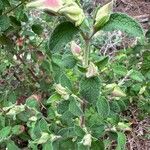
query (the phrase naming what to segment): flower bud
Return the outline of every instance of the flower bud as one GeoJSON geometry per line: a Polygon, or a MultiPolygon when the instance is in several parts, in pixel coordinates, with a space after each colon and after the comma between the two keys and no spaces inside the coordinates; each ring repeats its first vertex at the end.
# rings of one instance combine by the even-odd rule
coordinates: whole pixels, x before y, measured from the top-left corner
{"type": "Polygon", "coordinates": [[[69,98],[69,94],[64,87],[60,84],[54,84],[54,87],[57,93],[60,94],[63,99],[68,100],[69,98]]]}
{"type": "Polygon", "coordinates": [[[89,146],[90,147],[91,146],[92,138],[91,134],[87,134],[83,137],[82,142],[84,146],[89,146]]]}
{"type": "Polygon", "coordinates": [[[95,21],[96,21],[94,26],[96,30],[99,30],[103,25],[104,27],[104,24],[108,22],[110,17],[111,11],[112,13],[113,5],[113,1],[111,1],[111,2],[105,5],[99,9],[96,15],[95,21]]]}
{"type": "Polygon", "coordinates": [[[81,47],[78,45],[73,41],[71,43],[71,51],[74,56],[79,57],[81,53],[81,47]]]}
{"type": "Polygon", "coordinates": [[[126,94],[120,89],[121,88],[117,86],[117,88],[116,86],[112,92],[112,95],[116,97],[126,97],[126,94]]]}
{"type": "Polygon", "coordinates": [[[90,62],[90,63],[87,70],[86,77],[89,78],[93,77],[98,75],[98,69],[97,65],[96,67],[94,63],[90,62]]]}
{"type": "Polygon", "coordinates": [[[73,2],[72,3],[64,5],[65,6],[61,8],[58,12],[58,13],[63,15],[69,19],[71,21],[75,23],[75,27],[76,26],[82,25],[81,24],[83,21],[85,17],[83,10],[79,7],[77,3],[73,2]]]}
{"type": "Polygon", "coordinates": [[[47,10],[51,12],[57,12],[63,5],[63,4],[62,0],[36,0],[36,1],[28,3],[27,6],[28,7],[33,7],[44,10],[47,10]]]}

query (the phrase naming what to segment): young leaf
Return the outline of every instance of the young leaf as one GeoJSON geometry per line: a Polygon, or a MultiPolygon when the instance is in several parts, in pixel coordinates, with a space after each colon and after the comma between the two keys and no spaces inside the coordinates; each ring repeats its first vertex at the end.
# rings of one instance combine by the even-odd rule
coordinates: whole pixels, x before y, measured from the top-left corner
{"type": "Polygon", "coordinates": [[[140,24],[132,18],[126,14],[120,13],[115,13],[111,14],[109,21],[108,21],[102,29],[102,30],[107,31],[119,30],[125,32],[129,35],[135,37],[144,37],[144,33],[142,28],[140,24]]]}
{"type": "Polygon", "coordinates": [[[59,51],[60,51],[62,47],[72,40],[73,36],[78,33],[78,28],[75,27],[72,23],[68,22],[64,22],[60,24],[59,24],[54,30],[50,38],[49,43],[49,47],[50,51],[54,52],[59,51]]]}
{"type": "Polygon", "coordinates": [[[96,105],[97,109],[99,115],[103,117],[101,118],[105,118],[109,115],[110,109],[110,107],[108,101],[104,98],[99,98],[96,105]]]}
{"type": "Polygon", "coordinates": [[[83,98],[90,103],[94,103],[98,100],[100,93],[100,89],[101,83],[99,78],[97,77],[93,77],[88,79],[88,78],[83,77],[80,82],[80,93],[83,98]]]}
{"type": "Polygon", "coordinates": [[[126,135],[123,133],[119,132],[117,133],[118,135],[117,142],[118,144],[116,148],[116,150],[125,150],[126,140],[126,135]]]}

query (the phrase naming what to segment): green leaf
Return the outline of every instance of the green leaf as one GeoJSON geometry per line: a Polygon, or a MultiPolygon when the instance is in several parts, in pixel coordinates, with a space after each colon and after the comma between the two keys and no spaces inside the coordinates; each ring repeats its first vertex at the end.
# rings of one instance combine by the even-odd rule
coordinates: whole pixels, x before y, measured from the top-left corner
{"type": "Polygon", "coordinates": [[[32,27],[32,31],[36,34],[38,35],[42,34],[43,31],[43,27],[39,24],[33,24],[32,27]]]}
{"type": "Polygon", "coordinates": [[[69,101],[67,100],[62,100],[64,101],[60,101],[57,107],[57,111],[59,114],[63,114],[65,112],[69,109],[69,101]]]}
{"type": "Polygon", "coordinates": [[[63,56],[62,60],[64,67],[68,69],[72,69],[74,66],[75,68],[75,66],[77,62],[77,61],[74,57],[73,55],[66,55],[64,56],[63,56]]]}
{"type": "Polygon", "coordinates": [[[66,87],[70,90],[72,90],[72,84],[70,79],[64,74],[61,75],[59,81],[60,79],[59,83],[64,87],[66,87]]]}
{"type": "Polygon", "coordinates": [[[42,131],[41,136],[40,138],[35,140],[35,141],[32,142],[34,143],[41,144],[45,143],[50,139],[50,135],[48,133],[44,132],[43,133],[42,131]]]}
{"type": "Polygon", "coordinates": [[[115,64],[111,66],[113,67],[112,68],[115,74],[119,75],[124,76],[127,74],[127,70],[125,66],[116,64],[115,64]]]}
{"type": "Polygon", "coordinates": [[[105,126],[102,124],[94,124],[94,125],[90,127],[93,138],[94,137],[98,139],[104,135],[105,133],[105,126]]]}
{"type": "Polygon", "coordinates": [[[108,21],[102,29],[102,30],[107,31],[119,30],[125,32],[129,35],[135,37],[142,37],[142,38],[144,37],[144,33],[142,28],[140,24],[135,20],[126,14],[120,13],[115,13],[111,14],[109,21],[108,21]]]}
{"type": "Polygon", "coordinates": [[[108,102],[105,98],[101,97],[102,98],[99,98],[96,105],[97,107],[98,114],[103,118],[107,118],[107,116],[108,116],[110,111],[110,107],[108,102]]]}
{"type": "Polygon", "coordinates": [[[3,4],[2,0],[0,0],[0,10],[4,9],[3,8],[3,4]]]}
{"type": "Polygon", "coordinates": [[[0,130],[0,141],[6,138],[10,135],[11,129],[11,127],[9,126],[6,127],[0,130]]]}
{"type": "Polygon", "coordinates": [[[1,115],[0,116],[0,129],[4,127],[5,127],[5,120],[7,118],[1,115]]]}
{"type": "Polygon", "coordinates": [[[110,105],[110,109],[114,112],[119,113],[121,110],[117,100],[115,100],[111,102],[110,105]]]}
{"type": "Polygon", "coordinates": [[[64,112],[61,118],[63,123],[69,125],[69,126],[73,126],[73,123],[74,119],[73,121],[74,116],[69,110],[65,112],[64,112]],[[69,119],[68,120],[68,118],[69,118],[69,119]]]}
{"type": "Polygon", "coordinates": [[[39,110],[39,104],[38,100],[34,99],[36,98],[30,97],[26,100],[26,105],[31,108],[35,108],[35,109],[39,110]]]}
{"type": "Polygon", "coordinates": [[[97,77],[90,78],[88,79],[84,77],[83,77],[80,82],[80,93],[83,98],[84,99],[90,103],[94,103],[98,100],[100,93],[100,89],[101,83],[99,78],[97,77]]]}
{"type": "Polygon", "coordinates": [[[54,102],[58,101],[62,99],[60,95],[57,93],[55,93],[49,97],[47,101],[47,104],[50,104],[54,102]]]}
{"type": "Polygon", "coordinates": [[[91,148],[91,150],[104,150],[105,148],[104,147],[104,143],[102,141],[98,140],[99,141],[92,141],[91,148]]]}
{"type": "Polygon", "coordinates": [[[49,132],[49,126],[45,119],[41,119],[39,122],[39,128],[41,132],[49,132]]]}
{"type": "Polygon", "coordinates": [[[72,114],[79,117],[79,116],[83,115],[83,113],[80,107],[80,105],[78,101],[76,101],[73,97],[71,100],[70,98],[69,110],[72,114]]]}
{"type": "Polygon", "coordinates": [[[63,137],[63,139],[59,140],[53,142],[53,149],[56,150],[76,150],[75,146],[75,142],[71,139],[73,138],[67,138],[67,139],[63,137]]]}
{"type": "Polygon", "coordinates": [[[97,59],[99,60],[96,60],[95,65],[96,63],[96,67],[97,65],[99,69],[103,69],[108,63],[109,61],[109,57],[105,56],[102,56],[97,59]]]}
{"type": "Polygon", "coordinates": [[[49,43],[49,47],[50,51],[54,52],[59,51],[60,51],[62,47],[72,40],[73,36],[78,33],[78,30],[72,23],[68,22],[64,22],[60,24],[54,29],[54,30],[50,38],[49,43]]]}
{"type": "Polygon", "coordinates": [[[89,150],[89,147],[88,146],[84,146],[83,144],[79,142],[78,145],[78,149],[76,150],[89,150]]]}
{"type": "Polygon", "coordinates": [[[7,150],[21,150],[17,147],[19,146],[15,146],[17,145],[12,141],[9,141],[7,145],[7,150]]]}
{"type": "Polygon", "coordinates": [[[130,78],[136,81],[142,82],[144,79],[144,77],[141,72],[134,70],[133,71],[130,75],[130,78]]]}
{"type": "Polygon", "coordinates": [[[64,138],[68,138],[76,136],[75,135],[74,128],[73,127],[69,127],[67,128],[62,128],[58,133],[58,135],[60,135],[64,138]]]}
{"type": "Polygon", "coordinates": [[[79,126],[75,125],[74,130],[77,136],[82,137],[86,134],[84,130],[79,126]]]}
{"type": "Polygon", "coordinates": [[[51,141],[49,142],[48,142],[44,144],[41,145],[43,146],[42,150],[53,150],[53,146],[51,141]]]}
{"type": "Polygon", "coordinates": [[[118,144],[116,150],[125,150],[126,140],[126,135],[124,133],[120,132],[116,133],[118,134],[117,142],[118,144]]]}
{"type": "Polygon", "coordinates": [[[8,29],[10,25],[10,22],[9,17],[3,15],[1,16],[0,17],[0,31],[4,31],[8,29]]]}

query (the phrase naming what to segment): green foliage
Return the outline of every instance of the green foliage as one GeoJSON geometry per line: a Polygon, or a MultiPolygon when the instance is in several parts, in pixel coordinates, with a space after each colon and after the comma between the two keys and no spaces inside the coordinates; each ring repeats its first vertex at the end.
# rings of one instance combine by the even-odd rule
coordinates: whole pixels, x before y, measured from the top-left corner
{"type": "Polygon", "coordinates": [[[99,77],[97,77],[89,78],[89,79],[85,77],[83,77],[80,81],[80,93],[84,100],[88,101],[90,103],[96,103],[96,102],[98,99],[100,95],[101,82],[100,81],[99,77]]]}
{"type": "Polygon", "coordinates": [[[110,107],[108,102],[105,98],[101,97],[102,98],[98,98],[100,99],[98,100],[96,105],[97,107],[98,114],[103,118],[107,118],[110,112],[110,107]]]}
{"type": "Polygon", "coordinates": [[[109,21],[106,23],[102,29],[102,30],[107,31],[119,30],[125,32],[131,36],[138,37],[144,38],[142,37],[144,37],[144,33],[142,28],[139,23],[137,23],[134,19],[130,17],[126,14],[118,13],[115,13],[111,14],[109,21]]]}
{"type": "Polygon", "coordinates": [[[69,110],[73,115],[80,117],[79,116],[83,115],[83,113],[80,107],[79,101],[78,103],[75,99],[72,99],[71,101],[70,99],[69,110]]]}
{"type": "MultiPolygon", "coordinates": [[[[150,81],[150,66],[149,37],[149,30],[146,34],[145,45],[137,44],[136,46],[127,48],[120,45],[115,50],[115,55],[110,54],[103,46],[109,37],[106,33],[104,38],[101,33],[95,33],[94,17],[87,15],[81,26],[77,27],[72,23],[78,16],[76,10],[71,9],[72,22],[70,22],[63,16],[53,16],[48,12],[44,13],[26,8],[27,0],[0,0],[0,149],[17,150],[22,149],[63,150],[102,150],[111,148],[115,144],[116,150],[124,150],[128,141],[125,134],[127,130],[130,135],[132,118],[129,113],[134,109],[138,110],[136,116],[137,122],[150,115],[150,81]],[[75,44],[72,46],[72,39],[75,44]],[[58,85],[57,89],[54,85],[58,85]],[[119,94],[124,96],[118,96],[119,94]]],[[[106,31],[120,30],[136,38],[144,38],[143,30],[139,24],[132,18],[125,14],[117,13],[112,13],[106,22],[101,26],[101,30],[106,31]]],[[[116,42],[118,38],[121,43],[121,38],[116,35],[111,38],[116,42]]],[[[84,1],[84,7],[88,5],[88,1],[84,1]]],[[[112,46],[107,49],[113,52],[112,46]]],[[[87,11],[91,8],[92,2],[87,11]]],[[[94,10],[93,14],[98,11],[94,10]]]]}
{"type": "Polygon", "coordinates": [[[68,22],[63,22],[57,26],[54,30],[50,38],[49,43],[49,47],[50,51],[54,52],[62,50],[61,49],[61,48],[73,39],[74,35],[78,33],[78,30],[72,23],[68,22]]]}

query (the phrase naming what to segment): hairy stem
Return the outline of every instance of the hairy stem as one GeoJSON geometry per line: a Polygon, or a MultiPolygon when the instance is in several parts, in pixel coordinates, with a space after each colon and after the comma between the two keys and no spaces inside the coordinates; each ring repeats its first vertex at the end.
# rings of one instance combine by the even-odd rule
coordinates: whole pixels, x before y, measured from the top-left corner
{"type": "Polygon", "coordinates": [[[87,39],[85,41],[85,46],[83,60],[83,67],[86,67],[84,68],[88,67],[89,60],[90,50],[90,41],[91,40],[87,39]]]}
{"type": "MultiPolygon", "coordinates": [[[[86,68],[87,68],[89,63],[90,49],[90,38],[86,38],[84,35],[83,38],[85,42],[85,46],[83,58],[83,67],[86,68]]],[[[85,118],[84,114],[80,117],[80,127],[83,127],[81,128],[85,127],[85,118]]],[[[84,100],[80,103],[81,107],[81,108],[83,112],[84,113],[86,108],[86,101],[84,100]]]]}

